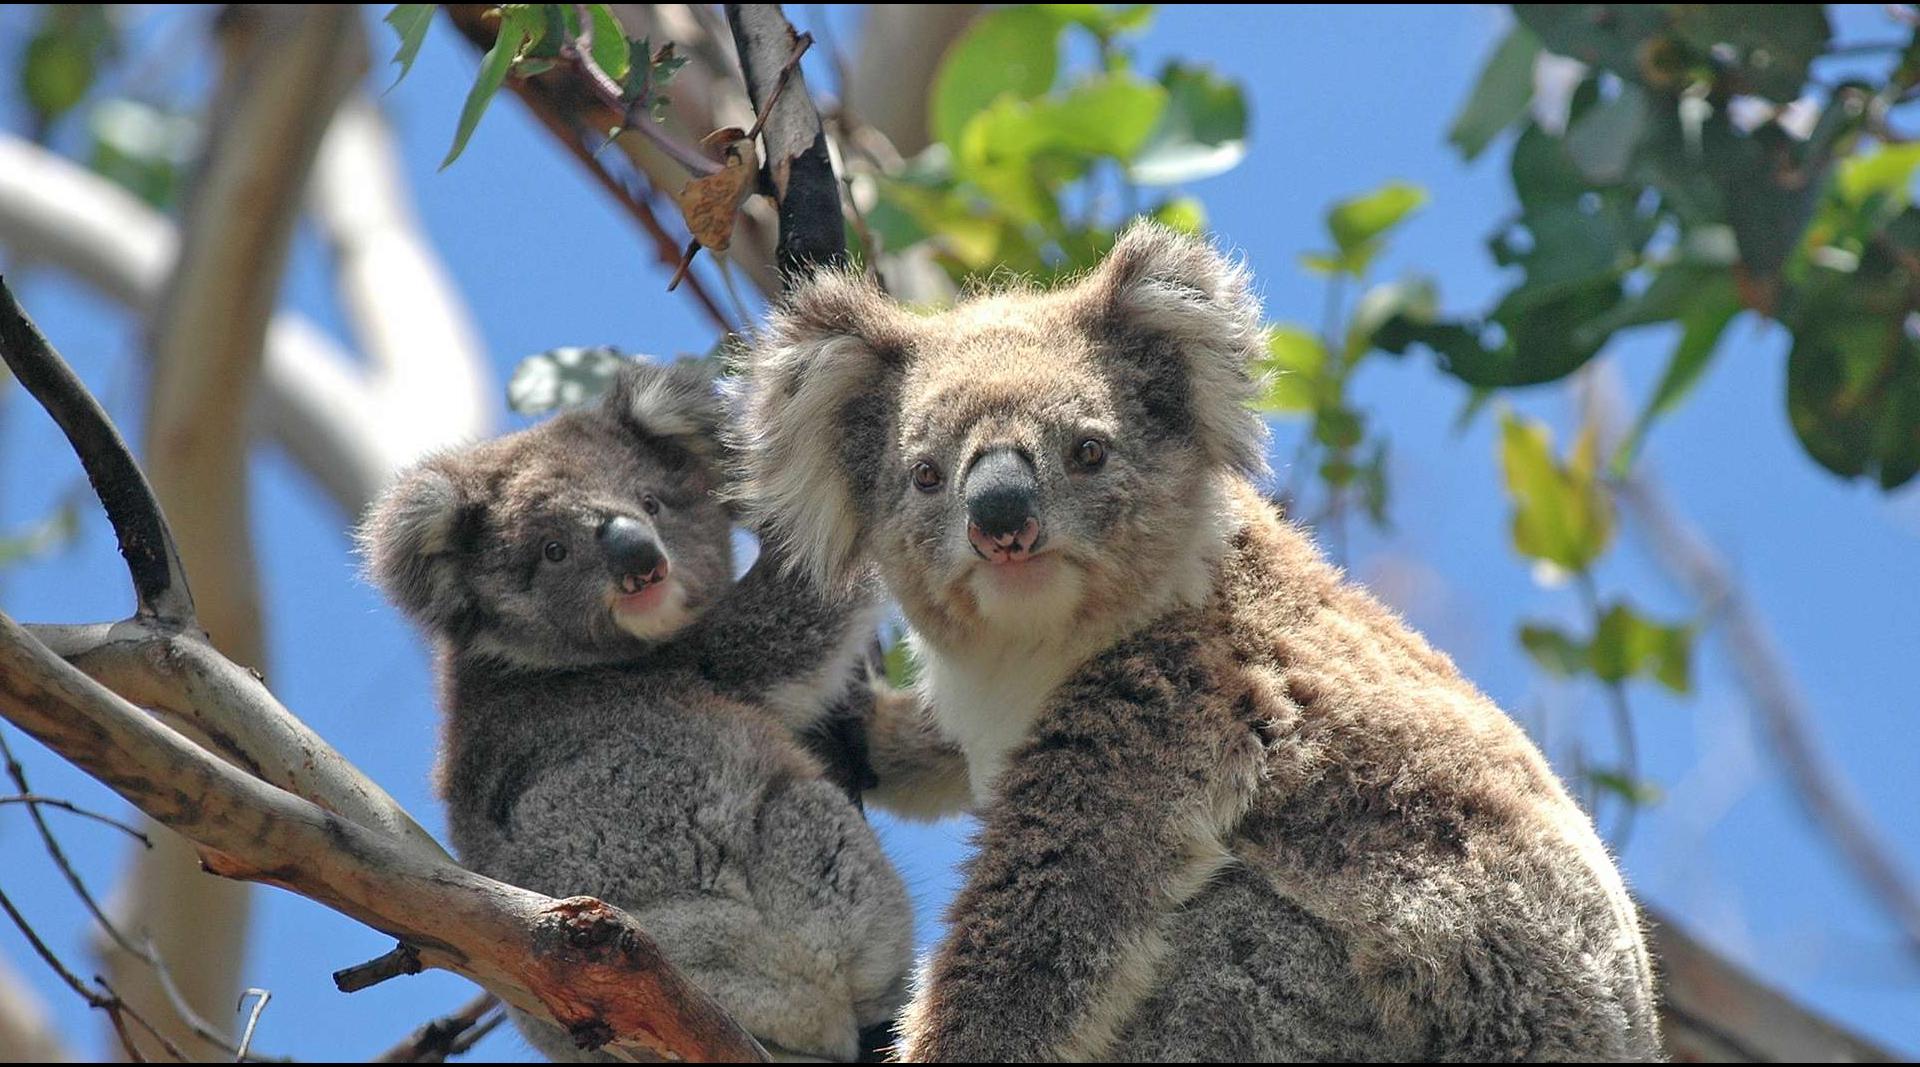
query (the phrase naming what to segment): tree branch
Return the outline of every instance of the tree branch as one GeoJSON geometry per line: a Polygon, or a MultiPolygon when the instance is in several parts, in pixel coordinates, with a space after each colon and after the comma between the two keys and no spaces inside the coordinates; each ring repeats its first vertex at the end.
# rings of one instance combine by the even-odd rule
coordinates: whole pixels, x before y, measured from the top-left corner
{"type": "Polygon", "coordinates": [[[764,174],[777,206],[780,230],[775,260],[783,277],[847,264],[845,233],[839,190],[820,117],[807,88],[805,76],[790,60],[803,43],[777,5],[727,4],[725,9],[755,113],[764,117],[764,174]]]}
{"type": "MultiPolygon", "coordinates": [[[[685,239],[671,235],[656,216],[645,192],[633,193],[597,158],[610,130],[625,124],[626,115],[600,99],[583,68],[562,64],[533,78],[509,78],[509,85],[534,114],[616,200],[630,213],[653,242],[656,261],[670,269],[678,265],[685,239]]],[[[476,49],[490,49],[497,36],[497,24],[489,19],[490,4],[450,4],[443,7],[454,24],[476,49]]],[[[691,293],[716,326],[727,332],[735,327],[697,277],[686,279],[691,293]]],[[[635,156],[638,139],[618,138],[614,145],[630,157],[635,156]]],[[[643,169],[654,186],[659,187],[662,177],[643,169]]]]}
{"type": "Polygon", "coordinates": [[[452,1014],[430,1021],[407,1038],[373,1060],[382,1063],[437,1063],[465,1051],[506,1019],[498,999],[489,994],[482,994],[452,1014]]]}
{"type": "MultiPolygon", "coordinates": [[[[591,898],[552,899],[473,874],[408,834],[375,828],[301,798],[213,755],[80,672],[5,615],[0,613],[0,710],[9,719],[190,842],[209,872],[289,888],[366,923],[413,948],[422,964],[464,974],[511,1004],[573,1031],[586,1045],[638,1056],[759,1059],[763,1052],[710,998],[673,969],[646,934],[623,913],[591,898]]],[[[113,664],[130,690],[166,693],[180,680],[133,681],[140,649],[153,659],[197,659],[210,722],[225,714],[267,722],[266,738],[299,738],[285,710],[236,677],[247,673],[219,659],[189,621],[159,643],[150,620],[134,619],[114,626],[50,628],[48,635],[113,664]]],[[[43,399],[49,407],[70,406],[84,390],[72,376],[46,373],[60,359],[25,321],[10,293],[0,282],[0,357],[28,378],[65,383],[43,399]]],[[[357,771],[324,763],[301,768],[306,752],[274,750],[262,766],[333,799],[357,798],[381,813],[375,799],[360,795],[357,771]]],[[[383,818],[413,823],[396,807],[383,818]]],[[[157,514],[134,518],[160,524],[157,514]]]]}
{"type": "Polygon", "coordinates": [[[134,585],[139,614],[169,625],[180,625],[195,617],[194,606],[174,544],[151,487],[109,418],[64,362],[35,357],[16,361],[14,353],[49,353],[47,342],[0,279],[0,348],[16,378],[53,418],[79,456],[90,481],[115,530],[134,585]]]}
{"type": "MultiPolygon", "coordinates": [[[[309,320],[285,311],[275,317],[269,329],[253,421],[254,431],[273,438],[317,480],[344,515],[356,518],[395,471],[431,447],[479,436],[489,430],[496,384],[484,359],[466,362],[467,350],[457,332],[465,315],[449,320],[445,336],[418,335],[421,344],[404,352],[408,371],[389,365],[381,354],[369,353],[370,372],[309,320]],[[487,398],[478,410],[462,411],[468,393],[487,398]],[[439,404],[443,389],[451,403],[439,404]]],[[[62,157],[18,139],[0,136],[0,241],[23,257],[46,262],[75,274],[105,296],[145,315],[157,301],[179,242],[171,222],[123,190],[62,157]]],[[[404,239],[425,251],[417,232],[404,239]]],[[[423,331],[424,314],[408,330],[423,331]]],[[[389,230],[380,241],[401,239],[389,230]]]]}

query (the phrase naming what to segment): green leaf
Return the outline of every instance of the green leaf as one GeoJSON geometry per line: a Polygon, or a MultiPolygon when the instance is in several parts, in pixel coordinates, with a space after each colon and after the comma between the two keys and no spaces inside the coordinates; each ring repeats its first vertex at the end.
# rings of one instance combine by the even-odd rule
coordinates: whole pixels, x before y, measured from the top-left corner
{"type": "Polygon", "coordinates": [[[1571,125],[1565,139],[1565,151],[1587,182],[1597,185],[1611,185],[1625,178],[1648,128],[1650,106],[1645,93],[1636,86],[1624,84],[1616,96],[1594,106],[1571,125]]]}
{"type": "Polygon", "coordinates": [[[1377,528],[1386,529],[1390,526],[1387,445],[1385,441],[1377,441],[1370,458],[1358,471],[1358,480],[1363,502],[1370,520],[1377,528]]]}
{"type": "Polygon", "coordinates": [[[392,84],[397,85],[409,72],[426,37],[438,4],[395,4],[382,20],[393,29],[399,39],[399,46],[391,61],[401,67],[392,84]]]}
{"type": "Polygon", "coordinates": [[[1520,628],[1519,635],[1521,644],[1535,662],[1548,673],[1561,677],[1575,677],[1590,670],[1590,651],[1587,645],[1557,628],[1537,623],[1526,623],[1520,628]]]}
{"type": "Polygon", "coordinates": [[[1778,103],[1792,102],[1804,91],[1813,61],[1827,51],[1832,31],[1823,4],[1767,4],[1763,5],[1675,5],[1671,8],[1675,35],[1701,56],[1714,56],[1727,72],[1721,76],[1739,85],[1744,92],[1760,95],[1778,103]]]}
{"type": "MultiPolygon", "coordinates": [[[[1638,417],[1628,437],[1619,448],[1612,463],[1612,470],[1623,476],[1630,467],[1654,421],[1677,406],[1703,374],[1727,326],[1742,308],[1732,279],[1724,273],[1715,273],[1706,283],[1694,286],[1692,302],[1682,316],[1682,336],[1650,401],[1638,417]]],[[[1670,267],[1663,275],[1681,273],[1670,267]]]]}
{"type": "Polygon", "coordinates": [[[1356,302],[1350,317],[1345,349],[1345,361],[1349,367],[1373,347],[1376,336],[1386,324],[1404,316],[1423,319],[1431,318],[1437,307],[1437,292],[1430,278],[1412,278],[1370,287],[1356,302]]]}
{"type": "Polygon", "coordinates": [[[1834,190],[1843,202],[1856,206],[1862,204],[1871,196],[1883,194],[1899,206],[1904,206],[1911,198],[1913,175],[1920,162],[1920,143],[1884,144],[1872,150],[1841,160],[1836,167],[1834,190]]]}
{"type": "Polygon", "coordinates": [[[591,51],[595,64],[616,83],[624,84],[633,59],[629,43],[624,30],[611,8],[604,4],[587,5],[593,31],[591,51]]]}
{"type": "Polygon", "coordinates": [[[500,25],[495,43],[483,57],[478,74],[463,106],[452,147],[438,168],[443,170],[458,158],[475,128],[515,62],[527,48],[545,35],[546,29],[543,14],[533,5],[508,5],[503,7],[500,25]]]}
{"type": "Polygon", "coordinates": [[[1035,6],[1061,23],[1081,26],[1103,40],[1144,30],[1150,22],[1156,5],[1146,4],[1106,5],[1100,4],[1040,4],[1035,6]]]}
{"type": "Polygon", "coordinates": [[[1584,773],[1591,782],[1603,790],[1618,796],[1632,806],[1641,807],[1659,803],[1665,796],[1656,784],[1617,772],[1589,769],[1584,773]]]}
{"type": "Polygon", "coordinates": [[[1523,25],[1516,25],[1497,47],[1482,71],[1470,96],[1448,132],[1448,140],[1468,162],[1476,158],[1497,134],[1525,114],[1533,94],[1533,73],[1540,46],[1538,38],[1523,25]]]}
{"type": "Polygon", "coordinates": [[[1057,70],[1061,21],[1035,6],[1018,6],[991,12],[975,21],[965,34],[949,48],[936,73],[929,111],[932,137],[951,146],[958,146],[962,132],[973,117],[1004,96],[1024,101],[1043,95],[1052,87],[1057,70]]]}
{"type": "Polygon", "coordinates": [[[1157,126],[1129,167],[1131,180],[1144,185],[1178,184],[1210,177],[1234,168],[1245,156],[1249,112],[1241,86],[1205,68],[1174,62],[1165,67],[1159,79],[1167,94],[1167,105],[1157,126]]]}
{"type": "Polygon", "coordinates": [[[1322,389],[1320,382],[1326,363],[1326,352],[1321,340],[1310,331],[1294,325],[1284,324],[1270,329],[1264,357],[1255,369],[1257,373],[1269,376],[1267,389],[1254,405],[1257,410],[1275,412],[1305,412],[1317,409],[1322,389]]]}
{"type": "Polygon", "coordinates": [[[1380,239],[1426,203],[1429,197],[1424,189],[1410,183],[1395,181],[1369,193],[1338,202],[1327,213],[1327,227],[1349,272],[1357,275],[1363,273],[1378,249],[1380,239]]]}
{"type": "Polygon", "coordinates": [[[507,386],[508,407],[515,412],[524,415],[538,415],[561,408],[574,406],[597,397],[607,391],[620,367],[633,358],[610,346],[556,348],[523,359],[516,368],[507,386]]]}
{"type": "Polygon", "coordinates": [[[894,688],[903,690],[912,688],[918,680],[918,664],[911,652],[908,641],[903,635],[887,649],[883,659],[887,682],[894,688]]]}
{"type": "Polygon", "coordinates": [[[1591,649],[1591,666],[1597,678],[1610,684],[1619,683],[1637,676],[1651,677],[1673,692],[1684,694],[1690,690],[1692,629],[1684,625],[1662,625],[1644,618],[1624,603],[1615,603],[1600,618],[1591,649]]]}
{"type": "Polygon", "coordinates": [[[1193,197],[1176,197],[1161,204],[1152,211],[1150,217],[1160,224],[1176,231],[1192,235],[1203,235],[1207,226],[1207,215],[1203,204],[1193,197]]]}
{"type": "Polygon", "coordinates": [[[27,43],[20,70],[24,98],[42,123],[50,122],[70,110],[84,98],[94,79],[95,69],[94,57],[84,44],[71,35],[49,28],[37,34],[27,43]]]}
{"type": "Polygon", "coordinates": [[[143,102],[111,97],[91,108],[86,117],[90,140],[88,166],[97,173],[129,190],[153,207],[164,209],[173,205],[181,185],[181,176],[195,155],[200,137],[199,124],[190,116],[165,112],[143,102]]]}
{"type": "Polygon", "coordinates": [[[1363,414],[1341,406],[1323,406],[1317,411],[1314,426],[1315,439],[1332,450],[1344,450],[1354,448],[1365,438],[1365,423],[1363,414]]]}
{"type": "Polygon", "coordinates": [[[1546,561],[1572,573],[1584,573],[1609,544],[1613,527],[1610,501],[1594,478],[1594,439],[1591,431],[1583,435],[1566,465],[1555,459],[1546,426],[1509,413],[1503,415],[1500,454],[1507,488],[1513,503],[1512,536],[1516,550],[1530,558],[1546,561]]]}
{"type": "Polygon", "coordinates": [[[1051,224],[1057,222],[1060,207],[1053,188],[1082,175],[1095,159],[1125,161],[1138,152],[1166,104],[1165,89],[1128,72],[1090,77],[1057,96],[1028,101],[1003,96],[967,122],[955,150],[955,172],[989,195],[999,206],[1024,220],[1051,224]]]}

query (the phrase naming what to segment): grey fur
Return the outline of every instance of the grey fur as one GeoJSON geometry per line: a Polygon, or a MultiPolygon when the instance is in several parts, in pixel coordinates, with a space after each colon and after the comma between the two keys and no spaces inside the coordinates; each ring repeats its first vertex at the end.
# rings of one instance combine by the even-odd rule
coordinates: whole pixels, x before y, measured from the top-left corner
{"type": "MultiPolygon", "coordinates": [[[[824,598],[767,557],[733,584],[729,514],[719,498],[721,409],[707,381],[690,369],[638,365],[624,370],[606,399],[516,434],[431,458],[401,478],[373,509],[360,534],[372,577],[435,641],[446,722],[439,778],[458,855],[478,872],[554,896],[592,894],[631,912],[676,964],[773,1050],[802,1057],[851,1060],[859,1050],[859,1031],[888,1020],[903,1002],[912,946],[910,902],[864,818],[796,739],[848,675],[873,626],[872,582],[824,598]],[[593,532],[614,515],[646,524],[664,549],[685,610],[622,626],[610,606],[618,590],[593,532]],[[545,557],[549,541],[567,546],[559,563],[545,557]],[[661,504],[655,516],[642,505],[649,494],[661,504]]],[[[528,1039],[553,1058],[581,1058],[570,1037],[527,1017],[515,1018],[528,1039]]]]}
{"type": "Polygon", "coordinates": [[[826,277],[797,293],[750,355],[740,447],[745,500],[816,574],[831,580],[873,559],[910,622],[935,733],[889,702],[876,703],[874,762],[884,794],[909,793],[918,773],[949,794],[954,749],[964,752],[982,828],[948,927],[903,1021],[906,1059],[991,1062],[1057,1059],[1649,1059],[1658,1057],[1651,968],[1635,908],[1592,826],[1521,731],[1414,632],[1334,569],[1253,490],[1262,429],[1245,405],[1260,316],[1243,271],[1200,241],[1144,225],[1127,232],[1102,267],[1066,289],[984,295],[937,316],[910,315],[854,276],[826,277]],[[1031,464],[1048,555],[1000,570],[969,550],[962,488],[975,458],[1010,447],[1031,464]],[[1075,441],[1102,439],[1109,457],[1096,471],[1071,466],[1075,441]],[[930,489],[911,478],[916,463],[932,463],[946,479],[930,489]]]}

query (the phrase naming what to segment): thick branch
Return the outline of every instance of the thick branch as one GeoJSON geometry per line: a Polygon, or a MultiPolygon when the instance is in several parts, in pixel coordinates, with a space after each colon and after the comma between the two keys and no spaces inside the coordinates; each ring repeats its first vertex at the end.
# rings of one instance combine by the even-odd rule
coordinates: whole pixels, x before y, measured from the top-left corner
{"type": "MultiPolygon", "coordinates": [[[[465,364],[459,334],[452,333],[406,352],[408,372],[390,371],[378,353],[369,353],[370,371],[314,324],[296,314],[282,311],[269,328],[261,378],[255,395],[254,432],[274,438],[317,482],[347,517],[357,517],[395,470],[419,456],[421,449],[479,436],[491,428],[491,402],[477,411],[460,410],[468,393],[490,399],[496,387],[485,360],[465,364]]],[[[27,258],[70,271],[105,296],[143,315],[156,303],[178,240],[171,222],[125,191],[66,159],[21,140],[0,136],[0,242],[27,258]]],[[[459,330],[463,315],[447,322],[448,330],[459,330]]],[[[428,321],[423,315],[410,329],[422,330],[428,321]]]]}
{"type": "Polygon", "coordinates": [[[362,91],[339,108],[316,162],[311,206],[331,247],[341,306],[358,349],[366,358],[368,416],[385,428],[382,482],[401,466],[436,448],[481,436],[491,429],[499,394],[478,329],[446,269],[417,222],[394,137],[376,103],[362,91]]]}
{"type": "Polygon", "coordinates": [[[627,1054],[707,1059],[761,1059],[765,1054],[709,997],[673,970],[649,937],[625,914],[591,898],[555,900],[477,875],[274,788],[213,757],[106,690],[49,651],[11,619],[0,613],[0,704],[11,721],[198,847],[207,869],[224,876],[280,886],[307,896],[417,948],[422,964],[461,973],[515,1006],[556,1022],[592,1045],[627,1054]]]}
{"type": "Polygon", "coordinates": [[[800,40],[778,5],[729,5],[725,6],[750,98],[757,113],[764,115],[764,172],[778,207],[779,231],[777,262],[783,277],[847,263],[847,253],[839,186],[828,151],[824,130],[802,72],[791,64],[800,40]]]}
{"type": "Polygon", "coordinates": [[[1894,1056],[1803,1008],[1749,976],[1685,934],[1666,917],[1650,914],[1654,951],[1662,976],[1662,1026],[1665,1051],[1675,1062],[1894,1062],[1894,1056]]]}
{"type": "Polygon", "coordinates": [[[63,361],[59,360],[5,284],[0,279],[0,358],[60,427],[77,454],[109,518],[132,577],[140,612],[172,625],[186,625],[195,619],[194,605],[174,543],[151,486],[104,411],[63,361]]]}

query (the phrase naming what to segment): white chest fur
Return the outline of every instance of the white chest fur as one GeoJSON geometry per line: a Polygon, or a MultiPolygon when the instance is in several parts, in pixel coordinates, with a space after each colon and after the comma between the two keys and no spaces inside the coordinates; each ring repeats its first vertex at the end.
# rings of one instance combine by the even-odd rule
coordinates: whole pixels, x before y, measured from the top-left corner
{"type": "Polygon", "coordinates": [[[1036,650],[1032,646],[967,650],[963,655],[935,652],[916,634],[911,639],[915,657],[920,665],[920,691],[941,730],[961,747],[967,758],[971,791],[976,805],[984,805],[1011,752],[1023,741],[1051,694],[1086,656],[1079,650],[1036,650]]]}

